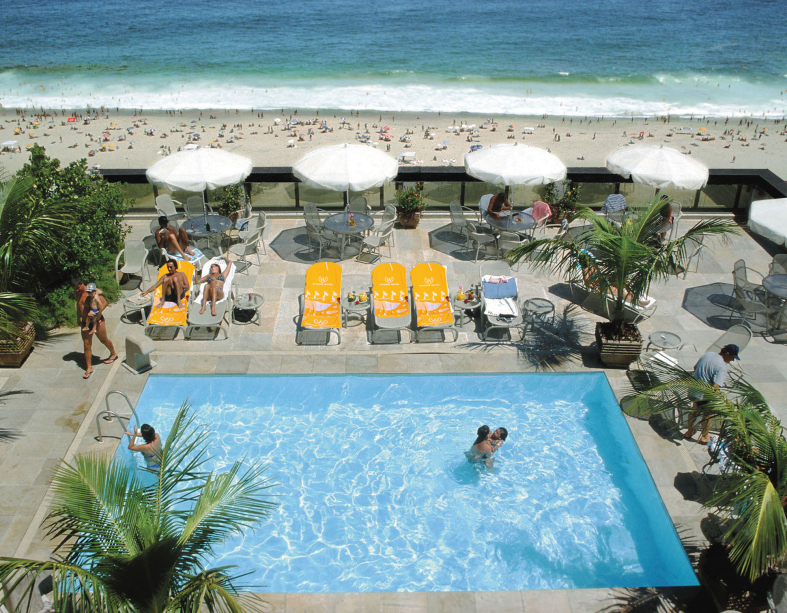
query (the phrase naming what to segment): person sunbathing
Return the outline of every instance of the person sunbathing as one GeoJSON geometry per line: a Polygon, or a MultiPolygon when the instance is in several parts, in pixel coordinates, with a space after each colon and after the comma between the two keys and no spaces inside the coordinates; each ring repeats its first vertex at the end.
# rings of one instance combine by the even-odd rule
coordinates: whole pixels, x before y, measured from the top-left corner
{"type": "Polygon", "coordinates": [[[224,299],[224,284],[234,264],[224,256],[220,258],[227,263],[225,270],[226,275],[222,273],[218,263],[211,264],[209,274],[198,280],[198,284],[205,284],[202,295],[202,307],[199,314],[204,314],[209,300],[211,304],[211,316],[216,316],[215,304],[224,299]]]}
{"type": "Polygon", "coordinates": [[[185,273],[178,271],[176,262],[171,260],[166,263],[167,273],[159,278],[155,285],[146,290],[142,291],[139,295],[144,296],[154,291],[160,286],[162,286],[162,299],[160,303],[154,304],[154,308],[160,308],[167,302],[174,303],[179,306],[184,299],[189,287],[189,280],[185,273]]]}
{"type": "Polygon", "coordinates": [[[166,216],[160,216],[158,220],[160,227],[155,233],[155,240],[160,249],[165,249],[171,254],[179,253],[182,258],[187,261],[191,260],[190,255],[196,255],[190,246],[188,236],[186,230],[182,227],[178,230],[170,225],[166,216]]]}

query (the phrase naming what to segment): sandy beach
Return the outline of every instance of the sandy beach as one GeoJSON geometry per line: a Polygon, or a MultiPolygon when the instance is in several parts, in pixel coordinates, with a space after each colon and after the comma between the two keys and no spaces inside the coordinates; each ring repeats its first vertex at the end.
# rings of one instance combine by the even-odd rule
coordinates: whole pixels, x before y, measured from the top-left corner
{"type": "Polygon", "coordinates": [[[13,109],[0,109],[0,142],[17,141],[0,152],[0,165],[6,173],[14,173],[28,160],[27,147],[35,142],[46,148],[48,154],[65,163],[82,158],[105,169],[122,168],[146,169],[167,154],[189,145],[216,146],[251,158],[255,167],[288,167],[314,148],[340,143],[358,143],[364,140],[395,157],[408,153],[414,164],[426,166],[461,166],[470,146],[517,142],[550,150],[569,167],[604,167],[606,156],[620,146],[640,144],[663,144],[679,150],[714,169],[769,169],[782,177],[787,177],[787,134],[784,121],[774,120],[707,118],[602,118],[501,116],[493,118],[469,114],[352,112],[299,109],[285,109],[277,111],[160,111],[136,115],[133,111],[105,111],[86,123],[84,111],[76,111],[77,117],[69,123],[70,112],[60,110],[34,114],[13,109]],[[323,121],[328,129],[319,129],[323,121]]]}

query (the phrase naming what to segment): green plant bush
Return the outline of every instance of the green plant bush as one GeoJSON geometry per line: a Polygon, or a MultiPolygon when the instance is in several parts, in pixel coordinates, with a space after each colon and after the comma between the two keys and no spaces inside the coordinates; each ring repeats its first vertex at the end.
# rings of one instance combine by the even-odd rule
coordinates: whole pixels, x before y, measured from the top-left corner
{"type": "Polygon", "coordinates": [[[398,212],[413,213],[424,210],[428,205],[424,200],[422,193],[423,187],[423,183],[417,183],[416,185],[400,189],[396,191],[397,208],[398,212]]]}
{"type": "Polygon", "coordinates": [[[240,183],[232,185],[226,186],[216,194],[216,201],[218,202],[217,213],[228,218],[233,213],[237,211],[241,208],[244,201],[244,190],[243,183],[240,183]]]}
{"type": "Polygon", "coordinates": [[[96,282],[110,302],[117,300],[120,290],[114,279],[114,258],[123,247],[123,240],[128,231],[121,218],[129,209],[121,186],[108,183],[96,173],[90,172],[84,159],[61,168],[59,160],[48,157],[43,147],[34,144],[28,161],[18,173],[18,177],[32,182],[31,197],[38,202],[70,202],[71,215],[68,228],[59,245],[52,245],[45,258],[49,263],[45,275],[38,279],[37,286],[24,289],[33,294],[39,306],[39,315],[36,323],[38,331],[61,325],[76,325],[71,280],[75,277],[81,277],[87,282],[96,282]]]}

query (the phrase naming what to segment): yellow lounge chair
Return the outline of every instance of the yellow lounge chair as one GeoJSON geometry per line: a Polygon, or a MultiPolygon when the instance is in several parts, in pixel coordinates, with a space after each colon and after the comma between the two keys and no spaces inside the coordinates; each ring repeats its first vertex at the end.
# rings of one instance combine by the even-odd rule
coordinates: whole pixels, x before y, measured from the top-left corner
{"type": "Polygon", "coordinates": [[[416,343],[420,340],[423,333],[431,330],[448,331],[452,333],[454,341],[458,339],[449,293],[445,266],[434,262],[418,263],[411,271],[412,291],[417,315],[415,335],[416,343]]]}
{"type": "Polygon", "coordinates": [[[406,268],[402,265],[397,263],[383,263],[375,267],[372,272],[372,303],[371,307],[373,315],[371,342],[401,342],[400,331],[405,330],[409,333],[408,340],[412,342],[412,332],[409,327],[412,321],[411,310],[411,302],[407,284],[406,268]],[[385,332],[395,332],[395,336],[385,332]]]}
{"type": "MultiPolygon", "coordinates": [[[[164,302],[163,286],[159,286],[154,293],[153,304],[150,314],[146,321],[146,328],[145,333],[149,336],[155,336],[160,339],[162,335],[154,331],[163,327],[174,327],[175,331],[171,336],[173,340],[177,334],[177,330],[186,328],[188,307],[191,299],[191,291],[194,279],[195,267],[191,262],[176,261],[177,270],[184,273],[189,280],[189,287],[184,296],[184,304],[180,305],[170,302],[164,302]]],[[[158,280],[168,272],[166,264],[159,269],[158,280]]]]}
{"type": "Polygon", "coordinates": [[[330,332],[337,334],[338,343],[341,344],[341,311],[340,307],[342,267],[336,263],[328,262],[321,262],[311,265],[307,271],[304,293],[301,297],[299,328],[296,332],[296,344],[328,344],[330,340],[330,332]]]}

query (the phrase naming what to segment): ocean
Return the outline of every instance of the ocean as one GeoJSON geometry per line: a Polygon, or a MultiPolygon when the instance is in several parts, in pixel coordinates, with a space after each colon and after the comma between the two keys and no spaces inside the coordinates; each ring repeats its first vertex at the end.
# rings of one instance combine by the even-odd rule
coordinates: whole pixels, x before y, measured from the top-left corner
{"type": "Polygon", "coordinates": [[[4,108],[55,108],[118,107],[128,109],[278,109],[283,108],[462,113],[497,115],[636,116],[675,115],[783,117],[787,84],[787,28],[782,20],[783,0],[695,0],[488,0],[482,3],[469,0],[308,0],[298,3],[273,0],[162,2],[150,0],[34,0],[4,4],[0,33],[0,102],[4,108]]]}

